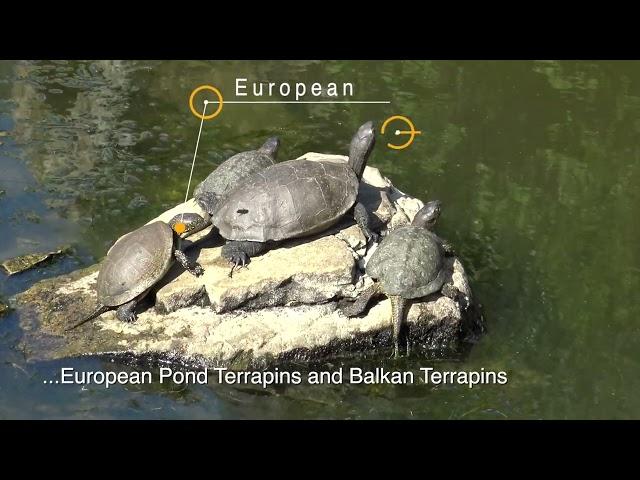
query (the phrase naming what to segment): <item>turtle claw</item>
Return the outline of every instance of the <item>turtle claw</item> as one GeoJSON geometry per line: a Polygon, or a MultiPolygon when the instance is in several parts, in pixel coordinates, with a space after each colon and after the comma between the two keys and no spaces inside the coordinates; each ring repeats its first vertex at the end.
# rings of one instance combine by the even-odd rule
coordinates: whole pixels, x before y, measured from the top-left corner
{"type": "Polygon", "coordinates": [[[122,305],[117,309],[116,313],[116,317],[121,321],[125,323],[134,323],[137,319],[135,312],[136,300],[131,301],[122,305]]]}
{"type": "Polygon", "coordinates": [[[248,257],[246,253],[242,252],[237,252],[232,255],[229,263],[233,265],[228,275],[231,279],[233,275],[233,271],[237,268],[246,267],[248,261],[248,257]]]}
{"type": "Polygon", "coordinates": [[[197,277],[198,277],[204,274],[204,270],[202,266],[200,264],[196,263],[190,270],[190,273],[197,277]]]}
{"type": "Polygon", "coordinates": [[[117,314],[117,318],[123,322],[129,324],[134,323],[137,319],[135,312],[128,310],[130,311],[126,311],[118,312],[117,314]]]}

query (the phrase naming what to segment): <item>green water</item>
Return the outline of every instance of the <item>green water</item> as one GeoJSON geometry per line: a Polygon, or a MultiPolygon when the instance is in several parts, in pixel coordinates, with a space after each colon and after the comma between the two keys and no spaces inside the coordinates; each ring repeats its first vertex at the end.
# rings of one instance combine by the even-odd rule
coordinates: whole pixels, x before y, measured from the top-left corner
{"type": "MultiPolygon", "coordinates": [[[[28,362],[15,345],[20,336],[15,313],[0,320],[0,418],[640,418],[640,307],[636,298],[640,283],[640,193],[640,62],[570,62],[566,61],[348,62],[209,62],[199,61],[161,62],[0,62],[0,131],[7,132],[0,140],[0,217],[0,258],[73,243],[76,256],[12,279],[0,275],[0,297],[6,298],[40,279],[94,263],[117,237],[183,200],[199,124],[186,105],[190,90],[201,84],[215,84],[231,100],[236,76],[258,81],[352,82],[355,100],[390,100],[391,104],[332,104],[226,105],[220,117],[204,125],[194,176],[196,182],[232,153],[255,148],[267,135],[281,136],[280,159],[294,158],[307,151],[344,153],[357,126],[370,119],[379,124],[395,113],[409,116],[423,133],[406,151],[392,151],[383,145],[393,137],[381,138],[370,160],[403,191],[423,199],[439,198],[445,205],[439,231],[455,245],[469,272],[475,295],[482,303],[489,331],[462,362],[411,359],[395,367],[508,371],[509,381],[506,386],[338,386],[241,389],[221,385],[96,387],[55,387],[42,385],[65,365],[83,369],[133,369],[93,358],[41,364],[28,362]]],[[[375,360],[345,365],[377,367],[375,360]]]]}

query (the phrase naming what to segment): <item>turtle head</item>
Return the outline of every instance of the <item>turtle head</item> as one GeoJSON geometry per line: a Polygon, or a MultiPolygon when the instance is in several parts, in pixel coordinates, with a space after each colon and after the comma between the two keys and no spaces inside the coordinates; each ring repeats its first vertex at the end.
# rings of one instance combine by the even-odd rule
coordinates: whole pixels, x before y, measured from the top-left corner
{"type": "Polygon", "coordinates": [[[264,153],[275,160],[280,144],[279,138],[274,136],[267,139],[264,144],[259,148],[260,152],[264,153]]]}
{"type": "Polygon", "coordinates": [[[352,139],[350,144],[348,164],[356,174],[359,179],[361,179],[369,156],[375,144],[375,132],[373,127],[373,123],[370,121],[362,125],[358,130],[352,139]]]}
{"type": "Polygon", "coordinates": [[[206,213],[203,215],[196,213],[184,213],[175,215],[168,223],[172,230],[177,233],[180,238],[185,238],[207,227],[211,223],[210,215],[206,213]]]}
{"type": "Polygon", "coordinates": [[[432,230],[436,223],[441,213],[441,202],[438,200],[434,200],[429,202],[422,207],[416,214],[411,225],[423,228],[427,228],[428,230],[432,230]]]}

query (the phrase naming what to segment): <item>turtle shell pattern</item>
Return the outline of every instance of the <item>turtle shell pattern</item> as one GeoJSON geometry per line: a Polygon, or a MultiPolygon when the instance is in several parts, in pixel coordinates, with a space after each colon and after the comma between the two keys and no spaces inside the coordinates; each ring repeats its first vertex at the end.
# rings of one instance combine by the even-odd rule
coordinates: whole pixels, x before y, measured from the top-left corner
{"type": "Polygon", "coordinates": [[[212,217],[212,222],[219,230],[221,236],[228,240],[240,240],[261,242],[282,240],[310,235],[323,231],[338,222],[342,217],[356,202],[359,184],[359,180],[347,163],[339,162],[302,160],[298,159],[279,163],[254,174],[243,183],[227,194],[212,217]]]}
{"type": "Polygon", "coordinates": [[[242,152],[235,155],[226,160],[221,164],[202,182],[197,186],[194,192],[196,198],[204,192],[209,192],[218,195],[222,195],[239,184],[243,178],[248,177],[256,172],[261,171],[275,163],[272,157],[255,149],[254,151],[242,152]]]}
{"type": "Polygon", "coordinates": [[[439,291],[444,283],[445,274],[443,260],[444,255],[440,243],[430,231],[422,227],[410,226],[404,226],[392,231],[386,236],[372,255],[366,266],[366,273],[379,281],[385,293],[392,295],[397,295],[407,299],[423,297],[432,293],[439,291]]]}
{"type": "Polygon", "coordinates": [[[97,280],[97,287],[98,301],[102,304],[108,306],[116,306],[121,305],[135,298],[159,281],[167,272],[172,264],[173,254],[173,233],[168,224],[158,221],[144,226],[122,237],[111,249],[101,267],[97,280]]]}

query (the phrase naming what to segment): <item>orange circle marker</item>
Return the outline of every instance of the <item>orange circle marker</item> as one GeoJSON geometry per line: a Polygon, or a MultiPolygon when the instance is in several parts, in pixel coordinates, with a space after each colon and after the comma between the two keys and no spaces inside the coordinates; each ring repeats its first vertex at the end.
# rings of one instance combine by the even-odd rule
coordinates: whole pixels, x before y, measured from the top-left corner
{"type": "Polygon", "coordinates": [[[189,107],[192,113],[198,118],[202,120],[210,120],[214,118],[219,115],[222,110],[223,106],[223,97],[220,91],[216,87],[209,85],[202,85],[193,90],[189,98],[189,107]],[[212,113],[208,115],[204,115],[196,110],[193,103],[196,95],[200,92],[205,90],[213,92],[218,98],[218,108],[212,113]]]}
{"type": "Polygon", "coordinates": [[[423,133],[418,130],[416,130],[414,125],[408,117],[400,115],[394,115],[394,116],[387,118],[384,122],[381,128],[381,133],[384,134],[386,128],[390,122],[398,120],[405,122],[408,126],[410,130],[396,130],[395,135],[410,135],[409,139],[403,144],[399,145],[388,143],[387,145],[389,148],[399,150],[404,149],[411,145],[414,140],[415,136],[423,133]]]}
{"type": "Polygon", "coordinates": [[[183,223],[176,223],[174,227],[174,229],[179,235],[185,232],[186,230],[186,225],[183,223]]]}

